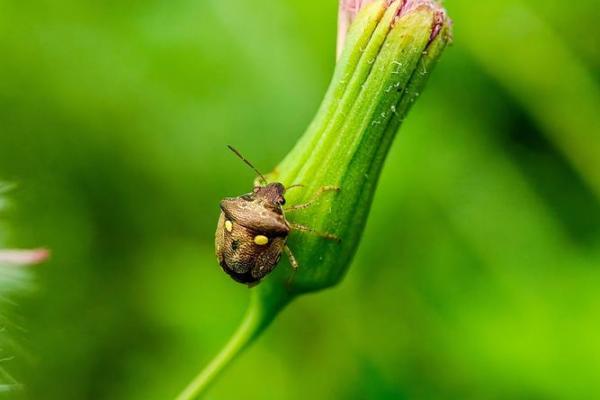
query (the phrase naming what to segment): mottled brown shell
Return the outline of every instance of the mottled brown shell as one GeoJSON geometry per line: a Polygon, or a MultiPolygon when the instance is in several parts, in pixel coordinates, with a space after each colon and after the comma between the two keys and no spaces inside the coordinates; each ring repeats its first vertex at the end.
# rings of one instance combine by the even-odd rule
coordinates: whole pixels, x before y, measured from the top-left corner
{"type": "Polygon", "coordinates": [[[259,232],[266,232],[272,235],[287,235],[289,232],[289,228],[279,207],[270,205],[252,197],[251,194],[236,198],[227,198],[221,201],[221,208],[228,218],[230,220],[259,232]]]}
{"type": "Polygon", "coordinates": [[[289,227],[286,222],[279,204],[275,204],[253,194],[249,194],[240,197],[224,199],[221,203],[221,212],[217,227],[215,240],[216,246],[216,254],[220,265],[233,279],[239,282],[251,284],[259,281],[275,268],[280,258],[286,242],[289,231],[289,227]],[[257,235],[266,236],[269,240],[266,245],[259,245],[254,242],[257,235]],[[231,232],[226,227],[226,221],[231,221],[231,232]]]}

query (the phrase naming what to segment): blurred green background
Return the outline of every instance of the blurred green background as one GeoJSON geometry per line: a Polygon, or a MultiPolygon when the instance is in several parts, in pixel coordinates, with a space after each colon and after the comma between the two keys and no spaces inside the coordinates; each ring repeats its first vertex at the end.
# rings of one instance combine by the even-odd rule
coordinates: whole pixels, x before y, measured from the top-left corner
{"type": "MultiPolygon", "coordinates": [[[[20,184],[12,196],[10,245],[24,247],[48,246],[53,251],[52,261],[35,268],[35,290],[17,298],[18,328],[13,332],[26,351],[3,363],[28,389],[11,399],[169,399],[182,389],[233,332],[248,302],[249,290],[227,278],[216,262],[212,245],[220,198],[249,191],[253,176],[224,146],[233,143],[265,172],[276,165],[299,138],[317,108],[333,70],[337,5],[334,0],[33,1],[0,0],[0,179],[20,184]]],[[[337,288],[294,302],[255,345],[226,372],[208,395],[212,399],[600,399],[600,100],[600,2],[545,0],[446,0],[446,5],[455,24],[455,44],[446,51],[426,90],[402,128],[386,165],[361,247],[346,279],[337,288]]]]}

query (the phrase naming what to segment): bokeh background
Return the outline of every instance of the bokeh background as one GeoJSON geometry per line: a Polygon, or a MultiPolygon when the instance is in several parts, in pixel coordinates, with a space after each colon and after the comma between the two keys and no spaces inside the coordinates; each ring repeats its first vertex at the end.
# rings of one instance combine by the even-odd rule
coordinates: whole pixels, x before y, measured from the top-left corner
{"type": "MultiPolygon", "coordinates": [[[[19,183],[10,194],[14,207],[2,216],[12,227],[5,245],[52,248],[53,260],[33,270],[33,288],[13,299],[16,322],[10,329],[23,350],[1,362],[27,389],[7,396],[20,399],[170,399],[182,388],[234,332],[249,299],[248,290],[227,278],[214,260],[213,239],[220,198],[249,191],[253,176],[224,146],[233,143],[265,172],[275,166],[291,148],[316,111],[334,67],[337,5],[334,0],[15,1],[0,0],[0,180],[19,183]]],[[[404,124],[388,159],[360,250],[345,280],[337,288],[304,298],[291,305],[249,351],[225,373],[210,392],[210,399],[600,399],[600,54],[600,3],[596,0],[446,0],[455,27],[455,44],[446,51],[426,90],[404,124]]]]}

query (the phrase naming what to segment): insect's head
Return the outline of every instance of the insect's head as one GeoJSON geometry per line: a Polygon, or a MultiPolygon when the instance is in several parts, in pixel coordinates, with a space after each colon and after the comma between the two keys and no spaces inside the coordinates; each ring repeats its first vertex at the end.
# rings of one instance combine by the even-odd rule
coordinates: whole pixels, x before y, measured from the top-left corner
{"type": "Polygon", "coordinates": [[[284,185],[278,182],[268,183],[266,186],[256,186],[253,191],[257,199],[262,199],[270,203],[281,205],[285,205],[285,200],[284,196],[285,192],[285,188],[284,185]]]}

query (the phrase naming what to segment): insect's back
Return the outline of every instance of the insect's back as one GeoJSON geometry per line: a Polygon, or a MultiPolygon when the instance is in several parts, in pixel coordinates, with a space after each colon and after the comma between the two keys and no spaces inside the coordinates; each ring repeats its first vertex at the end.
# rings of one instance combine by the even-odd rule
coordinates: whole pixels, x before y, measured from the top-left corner
{"type": "Polygon", "coordinates": [[[222,211],[218,223],[215,240],[217,257],[222,268],[236,281],[244,283],[253,283],[258,281],[270,272],[277,264],[286,242],[289,229],[279,208],[266,205],[249,195],[236,198],[229,198],[222,201],[221,206],[222,211]]]}

